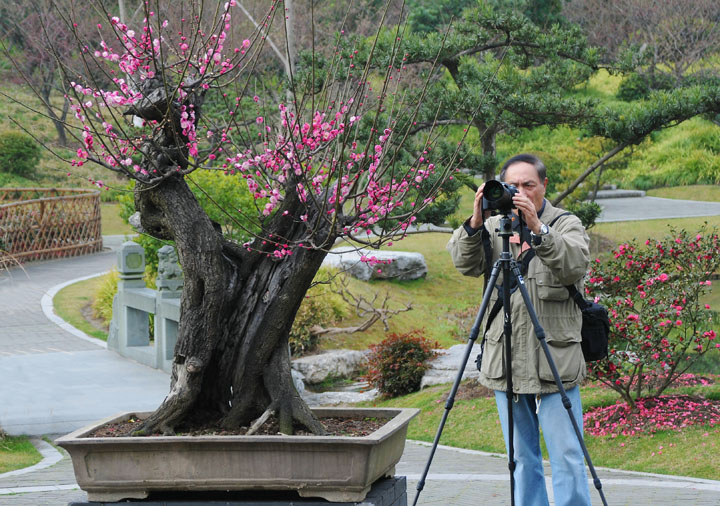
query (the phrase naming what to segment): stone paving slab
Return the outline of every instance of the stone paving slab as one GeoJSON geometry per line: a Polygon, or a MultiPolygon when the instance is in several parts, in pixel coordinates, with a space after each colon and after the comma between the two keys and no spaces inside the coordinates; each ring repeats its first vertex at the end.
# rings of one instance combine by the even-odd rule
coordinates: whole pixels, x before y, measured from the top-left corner
{"type": "Polygon", "coordinates": [[[98,420],[122,411],[152,411],[161,403],[169,391],[170,377],[162,371],[150,368],[123,358],[111,351],[99,349],[94,351],[85,351],[23,355],[0,358],[0,424],[8,434],[40,435],[50,433],[70,432],[98,420]]]}
{"type": "Polygon", "coordinates": [[[50,288],[66,281],[110,270],[116,262],[116,254],[112,251],[104,251],[96,254],[60,260],[31,263],[5,271],[0,271],[0,357],[39,353],[88,350],[96,350],[102,345],[81,339],[61,328],[49,319],[42,310],[42,301],[50,288]]]}
{"type": "MultiPolygon", "coordinates": [[[[440,446],[436,453],[423,491],[420,496],[419,505],[449,504],[454,505],[509,505],[509,477],[506,456],[440,446]]],[[[597,470],[608,504],[614,506],[625,505],[682,506],[720,506],[720,481],[628,472],[601,468],[597,470]]],[[[396,467],[396,473],[408,477],[408,500],[410,505],[415,497],[417,484],[425,467],[431,446],[425,443],[408,442],[401,460],[396,467]]],[[[545,463],[545,469],[547,490],[553,505],[549,463],[545,463]]],[[[592,506],[603,505],[599,495],[590,481],[592,506]]]]}

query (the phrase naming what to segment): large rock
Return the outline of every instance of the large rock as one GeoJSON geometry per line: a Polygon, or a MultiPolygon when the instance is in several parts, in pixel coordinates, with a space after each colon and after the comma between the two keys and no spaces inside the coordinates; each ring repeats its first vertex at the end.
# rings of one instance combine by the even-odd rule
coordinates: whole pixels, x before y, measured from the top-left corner
{"type": "Polygon", "coordinates": [[[350,350],[335,350],[330,352],[294,359],[291,363],[293,369],[301,373],[304,377],[304,381],[308,384],[318,384],[329,378],[351,378],[364,366],[367,360],[365,352],[350,350]]]}
{"type": "Polygon", "coordinates": [[[386,279],[409,280],[423,278],[427,273],[428,269],[423,254],[413,252],[357,249],[351,246],[345,246],[331,250],[323,262],[324,266],[337,268],[346,272],[356,278],[366,281],[372,279],[386,279]],[[372,263],[362,261],[362,257],[374,257],[383,263],[372,263]]]}
{"type": "Polygon", "coordinates": [[[332,406],[344,404],[349,404],[370,401],[378,397],[379,393],[378,389],[371,389],[364,391],[332,391],[316,393],[305,391],[301,394],[303,399],[311,406],[332,406]]]}
{"type": "MultiPolygon", "coordinates": [[[[465,344],[458,344],[446,350],[437,350],[439,354],[437,358],[430,362],[430,369],[426,371],[421,382],[421,389],[432,385],[449,383],[453,383],[457,376],[467,345],[465,344]]],[[[467,363],[464,370],[463,379],[471,378],[476,379],[480,376],[476,367],[475,360],[480,351],[480,345],[476,343],[473,347],[467,363]]]]}

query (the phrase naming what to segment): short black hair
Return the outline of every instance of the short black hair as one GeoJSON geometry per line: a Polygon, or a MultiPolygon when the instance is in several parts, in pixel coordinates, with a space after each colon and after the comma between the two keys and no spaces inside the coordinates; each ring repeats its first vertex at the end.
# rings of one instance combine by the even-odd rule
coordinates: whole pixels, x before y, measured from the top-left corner
{"type": "Polygon", "coordinates": [[[541,182],[545,182],[547,170],[541,159],[534,155],[526,153],[513,156],[503,164],[499,177],[499,181],[504,181],[507,169],[514,164],[523,162],[533,165],[537,172],[541,182]]]}

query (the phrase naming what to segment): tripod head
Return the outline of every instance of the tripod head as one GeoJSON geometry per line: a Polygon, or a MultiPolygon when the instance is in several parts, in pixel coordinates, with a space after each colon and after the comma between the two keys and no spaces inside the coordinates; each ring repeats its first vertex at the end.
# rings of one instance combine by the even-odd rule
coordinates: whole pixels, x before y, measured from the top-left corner
{"type": "Polygon", "coordinates": [[[500,220],[498,231],[498,235],[503,239],[511,237],[513,235],[512,224],[512,219],[510,211],[506,211],[502,216],[500,220]]]}

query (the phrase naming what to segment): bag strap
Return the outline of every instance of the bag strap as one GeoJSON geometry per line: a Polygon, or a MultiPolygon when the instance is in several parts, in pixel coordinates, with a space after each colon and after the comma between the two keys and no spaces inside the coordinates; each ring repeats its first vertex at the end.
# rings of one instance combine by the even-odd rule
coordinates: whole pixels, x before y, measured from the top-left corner
{"type": "Polygon", "coordinates": [[[548,225],[550,227],[554,225],[560,218],[568,215],[572,215],[574,213],[567,211],[563,213],[562,213],[553,219],[548,225]]]}
{"type": "Polygon", "coordinates": [[[569,291],[570,295],[580,310],[583,310],[590,306],[590,303],[582,296],[574,285],[565,285],[566,289],[569,291]]]}
{"type": "MultiPolygon", "coordinates": [[[[521,265],[521,271],[525,276],[528,271],[530,261],[536,256],[536,252],[530,243],[530,248],[523,258],[521,265]]],[[[562,217],[573,214],[570,212],[564,212],[553,219],[547,226],[551,227],[562,217]]]]}
{"type": "MultiPolygon", "coordinates": [[[[487,289],[487,283],[490,272],[490,265],[492,258],[492,248],[490,242],[490,234],[483,225],[482,232],[482,240],[486,258],[485,281],[485,285],[484,289],[487,289]]],[[[499,297],[491,309],[483,336],[486,334],[493,320],[499,313],[503,305],[503,298],[499,297]]],[[[532,245],[521,261],[521,272],[525,275],[528,271],[530,261],[536,256],[536,252],[532,245]]],[[[574,285],[565,286],[570,292],[578,306],[582,309],[586,308],[587,303],[578,292],[574,285]],[[576,294],[582,302],[582,306],[578,301],[576,294]]],[[[564,212],[553,219],[547,226],[552,227],[560,218],[572,214],[571,212],[564,212]]],[[[499,291],[501,287],[494,287],[499,291]]]]}

